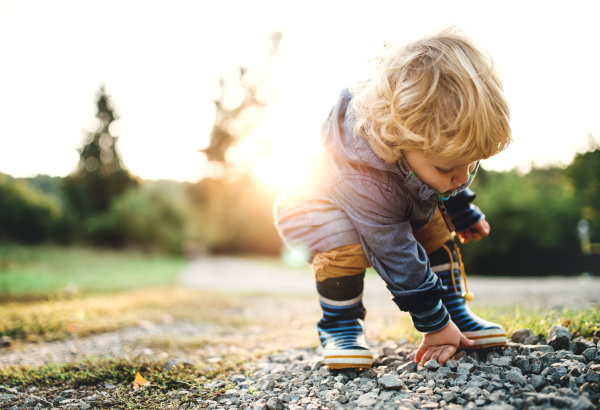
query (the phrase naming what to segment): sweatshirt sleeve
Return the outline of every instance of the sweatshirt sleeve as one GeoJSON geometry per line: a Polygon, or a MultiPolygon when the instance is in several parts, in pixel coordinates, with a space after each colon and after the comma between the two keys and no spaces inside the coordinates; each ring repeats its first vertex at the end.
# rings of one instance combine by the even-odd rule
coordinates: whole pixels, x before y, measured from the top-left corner
{"type": "Polygon", "coordinates": [[[444,202],[444,204],[452,220],[457,232],[470,228],[485,217],[478,207],[470,203],[477,197],[474,192],[467,188],[444,202]]]}
{"type": "Polygon", "coordinates": [[[333,186],[335,197],[358,231],[364,251],[371,264],[385,282],[399,308],[410,313],[416,329],[424,334],[439,330],[446,326],[450,319],[448,312],[441,302],[441,298],[446,289],[439,278],[432,272],[426,252],[414,237],[410,221],[406,219],[403,208],[408,205],[398,203],[398,196],[393,194],[375,180],[361,175],[361,179],[343,180],[333,186]]]}

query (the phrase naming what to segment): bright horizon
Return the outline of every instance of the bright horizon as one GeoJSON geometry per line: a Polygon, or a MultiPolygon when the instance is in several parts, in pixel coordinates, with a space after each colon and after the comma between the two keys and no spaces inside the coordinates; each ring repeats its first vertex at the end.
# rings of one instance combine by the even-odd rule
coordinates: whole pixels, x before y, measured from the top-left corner
{"type": "Polygon", "coordinates": [[[187,1],[163,2],[120,2],[113,0],[100,3],[69,1],[0,0],[0,51],[5,62],[0,70],[0,172],[21,178],[42,174],[65,176],[75,169],[84,133],[95,118],[95,93],[103,82],[122,118],[118,123],[119,151],[128,170],[144,179],[170,179],[195,182],[205,174],[205,159],[197,150],[206,147],[214,116],[212,100],[217,94],[219,77],[232,72],[240,65],[255,66],[263,57],[270,33],[279,29],[283,34],[283,42],[273,68],[272,84],[277,94],[253,134],[239,145],[238,154],[246,159],[247,165],[258,178],[278,185],[287,171],[297,169],[320,150],[319,128],[342,89],[367,77],[366,61],[375,55],[384,41],[403,42],[437,31],[445,24],[456,24],[489,51],[500,69],[511,111],[514,142],[506,151],[484,162],[486,170],[528,169],[530,165],[568,164],[576,153],[586,149],[589,133],[600,139],[600,79],[596,73],[600,63],[597,41],[600,37],[600,6],[593,2],[571,2],[567,8],[553,9],[543,2],[513,3],[449,2],[404,5],[397,2],[374,1],[368,8],[339,1],[290,3],[263,0],[252,2],[226,1],[209,4],[187,1]]]}

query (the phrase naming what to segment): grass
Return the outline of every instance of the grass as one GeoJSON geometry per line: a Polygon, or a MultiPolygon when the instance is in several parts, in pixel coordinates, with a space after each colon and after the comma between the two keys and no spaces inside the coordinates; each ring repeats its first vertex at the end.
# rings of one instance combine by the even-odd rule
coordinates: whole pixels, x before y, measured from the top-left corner
{"type": "Polygon", "coordinates": [[[0,369],[0,384],[23,387],[28,386],[38,386],[42,389],[35,392],[48,398],[58,396],[60,391],[70,388],[79,388],[79,392],[89,386],[94,386],[89,394],[97,393],[97,387],[103,388],[102,383],[108,382],[117,384],[117,388],[96,402],[94,407],[103,408],[163,408],[166,404],[178,409],[186,403],[197,405],[197,399],[210,399],[233,386],[225,377],[237,373],[249,374],[246,363],[259,357],[238,356],[214,365],[206,365],[200,362],[190,366],[178,366],[169,371],[163,371],[162,364],[154,361],[146,361],[137,359],[129,360],[89,360],[79,363],[48,365],[39,367],[13,366],[0,369]],[[139,389],[134,389],[133,382],[138,371],[151,385],[139,389]],[[204,388],[206,382],[218,379],[227,382],[223,388],[212,390],[204,388]],[[171,393],[185,389],[189,393],[182,396],[175,395],[171,393]]]}
{"type": "Polygon", "coordinates": [[[80,247],[36,246],[27,246],[2,243],[0,247],[0,300],[19,300],[52,297],[59,297],[66,292],[98,293],[120,291],[142,288],[173,285],[177,274],[188,262],[184,257],[150,254],[128,251],[104,250],[80,247]]]}
{"type": "Polygon", "coordinates": [[[235,314],[240,311],[232,297],[176,288],[165,288],[161,289],[144,289],[114,294],[88,296],[69,300],[59,300],[28,302],[13,302],[0,305],[0,334],[28,342],[68,339],[74,334],[81,337],[131,326],[137,326],[141,320],[156,322],[164,321],[164,317],[170,317],[195,321],[216,321],[222,324],[238,324],[244,321],[235,314]]]}

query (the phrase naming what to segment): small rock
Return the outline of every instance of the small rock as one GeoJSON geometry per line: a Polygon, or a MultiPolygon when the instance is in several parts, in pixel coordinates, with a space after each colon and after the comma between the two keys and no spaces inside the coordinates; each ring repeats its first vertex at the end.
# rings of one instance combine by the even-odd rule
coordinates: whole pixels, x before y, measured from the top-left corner
{"type": "Polygon", "coordinates": [[[588,362],[596,359],[596,358],[598,354],[598,349],[596,348],[589,348],[585,350],[584,350],[582,354],[588,361],[588,362]]]}
{"type": "Polygon", "coordinates": [[[409,361],[403,365],[399,367],[398,367],[397,371],[400,375],[401,374],[405,372],[412,373],[417,367],[417,363],[413,361],[409,361]]]}
{"type": "Polygon", "coordinates": [[[532,375],[530,379],[530,382],[534,389],[539,392],[540,391],[546,386],[546,378],[543,377],[539,375],[532,375]]]}
{"type": "Polygon", "coordinates": [[[570,345],[571,335],[571,331],[567,328],[563,326],[559,325],[553,325],[548,335],[547,343],[551,346],[556,350],[569,349],[570,345]]]}
{"type": "Polygon", "coordinates": [[[527,329],[519,329],[512,333],[511,340],[515,343],[519,343],[523,344],[526,338],[531,337],[535,337],[534,333],[530,329],[526,328],[527,329]]]}
{"type": "Polygon", "coordinates": [[[401,390],[405,388],[404,382],[398,377],[390,374],[377,379],[378,385],[387,390],[401,390]]]}
{"type": "Polygon", "coordinates": [[[284,406],[283,401],[279,398],[275,397],[271,397],[267,402],[267,406],[269,410],[283,410],[284,406]]]}
{"type": "Polygon", "coordinates": [[[44,399],[44,398],[33,395],[29,395],[25,401],[24,405],[27,407],[35,407],[39,405],[40,406],[44,408],[49,408],[54,406],[49,402],[44,399]]]}
{"type": "Polygon", "coordinates": [[[12,338],[8,336],[3,336],[1,337],[0,338],[0,347],[5,348],[7,348],[11,346],[13,342],[12,338]]]}
{"type": "Polygon", "coordinates": [[[342,404],[344,404],[348,403],[349,400],[347,396],[345,395],[341,395],[338,397],[338,401],[342,404]]]}
{"type": "Polygon", "coordinates": [[[163,371],[170,371],[176,367],[185,367],[194,365],[192,361],[186,358],[172,358],[167,361],[163,367],[163,371]]]}
{"type": "Polygon", "coordinates": [[[509,367],[511,363],[511,357],[507,356],[505,356],[501,357],[492,359],[492,364],[496,366],[503,367],[509,367]]]}
{"type": "Polygon", "coordinates": [[[523,344],[528,345],[537,345],[535,344],[539,343],[539,338],[535,336],[529,336],[531,337],[526,337],[523,342],[523,344]]]}
{"type": "Polygon", "coordinates": [[[475,365],[466,363],[461,363],[458,365],[457,372],[457,373],[462,374],[468,375],[472,372],[475,365]]]}
{"type": "Polygon", "coordinates": [[[438,370],[440,368],[440,364],[434,359],[432,359],[426,362],[424,367],[428,370],[433,372],[438,370]]]}
{"type": "Polygon", "coordinates": [[[359,374],[360,377],[369,379],[373,379],[377,377],[377,373],[371,369],[369,369],[364,371],[359,374]]]}
{"type": "Polygon", "coordinates": [[[592,410],[596,407],[584,396],[580,396],[571,406],[570,409],[573,410],[592,410]]]}
{"type": "Polygon", "coordinates": [[[459,362],[451,359],[446,361],[445,366],[449,368],[450,370],[455,371],[457,368],[459,364],[459,362]]]}

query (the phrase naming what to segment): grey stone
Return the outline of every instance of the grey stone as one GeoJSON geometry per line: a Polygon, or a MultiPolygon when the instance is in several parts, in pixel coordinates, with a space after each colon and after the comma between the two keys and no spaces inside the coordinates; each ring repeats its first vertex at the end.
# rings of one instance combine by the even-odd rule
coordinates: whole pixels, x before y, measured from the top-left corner
{"type": "Polygon", "coordinates": [[[515,407],[507,403],[501,402],[499,403],[495,403],[482,407],[482,409],[487,410],[515,410],[515,407]]]}
{"type": "Polygon", "coordinates": [[[553,325],[549,333],[547,341],[548,345],[552,346],[556,350],[569,349],[570,345],[571,335],[571,331],[567,328],[563,326],[559,325],[553,325]]]}
{"type": "Polygon", "coordinates": [[[7,401],[13,400],[13,399],[17,398],[17,396],[9,394],[2,394],[4,395],[0,395],[0,403],[7,401]]]}
{"type": "Polygon", "coordinates": [[[43,407],[44,408],[49,408],[54,406],[49,402],[44,399],[44,398],[33,395],[29,395],[25,401],[24,405],[27,407],[35,407],[39,405],[43,407]]]}
{"type": "Polygon", "coordinates": [[[426,362],[424,367],[428,370],[433,372],[439,369],[440,368],[440,364],[434,359],[432,359],[426,362]]]}
{"type": "Polygon", "coordinates": [[[506,377],[508,381],[519,384],[524,386],[526,383],[526,381],[520,373],[513,368],[508,372],[507,373],[506,377]]]}
{"type": "Polygon", "coordinates": [[[456,371],[457,368],[459,364],[459,362],[451,359],[446,361],[445,366],[452,370],[452,371],[456,371]]]}
{"type": "Polygon", "coordinates": [[[519,368],[522,372],[522,373],[527,374],[531,372],[532,368],[531,364],[528,359],[524,356],[517,356],[516,360],[515,361],[515,366],[519,368]]]}
{"type": "Polygon", "coordinates": [[[595,372],[590,370],[585,376],[585,380],[592,383],[600,383],[600,376],[599,374],[595,372]]]}
{"type": "Polygon", "coordinates": [[[5,348],[7,348],[11,346],[13,342],[12,338],[8,336],[3,336],[1,337],[0,338],[0,347],[5,348]]]}
{"type": "Polygon", "coordinates": [[[345,395],[341,395],[338,397],[338,401],[342,404],[344,404],[348,403],[349,400],[347,396],[345,395]]]}
{"type": "Polygon", "coordinates": [[[501,357],[492,359],[492,364],[496,366],[504,367],[508,367],[510,366],[512,361],[511,358],[512,357],[505,356],[501,357]]]}
{"type": "Polygon", "coordinates": [[[461,363],[458,365],[457,372],[460,374],[464,374],[468,375],[472,372],[475,365],[466,363],[461,363]]]}
{"type": "Polygon", "coordinates": [[[283,410],[284,406],[283,402],[281,399],[276,397],[272,397],[266,403],[269,410],[283,410]]]}
{"type": "Polygon", "coordinates": [[[585,396],[581,396],[571,405],[570,409],[573,410],[593,410],[595,407],[592,402],[589,401],[585,396]]]}
{"type": "Polygon", "coordinates": [[[582,354],[582,355],[588,362],[591,361],[595,360],[598,355],[598,349],[596,348],[589,348],[585,350],[584,350],[582,354]]]}
{"type": "Polygon", "coordinates": [[[172,358],[167,361],[163,367],[163,371],[169,371],[175,368],[176,367],[185,367],[192,366],[193,362],[190,360],[186,358],[172,358]]]}
{"type": "Polygon", "coordinates": [[[539,344],[539,338],[536,336],[529,336],[531,337],[526,337],[523,342],[524,345],[536,345],[538,342],[539,344]]]}
{"type": "Polygon", "coordinates": [[[417,367],[417,363],[413,361],[410,361],[397,368],[397,372],[400,374],[402,374],[405,372],[412,373],[417,367]]]}
{"type": "Polygon", "coordinates": [[[546,386],[546,378],[543,377],[538,375],[532,375],[530,379],[531,386],[532,385],[535,389],[535,390],[539,392],[541,390],[546,386]]]}
{"type": "Polygon", "coordinates": [[[555,350],[552,346],[548,345],[541,344],[537,345],[523,345],[528,348],[533,352],[548,352],[546,353],[554,352],[555,350]]]}
{"type": "Polygon", "coordinates": [[[387,390],[401,390],[406,388],[404,382],[397,376],[389,374],[384,376],[377,379],[378,385],[387,390]]]}
{"type": "Polygon", "coordinates": [[[482,392],[481,388],[475,387],[470,387],[461,392],[461,397],[464,399],[468,401],[474,401],[482,392]]]}
{"type": "Polygon", "coordinates": [[[375,373],[371,368],[360,373],[360,377],[369,379],[373,379],[377,377],[377,373],[375,373]]]}
{"type": "Polygon", "coordinates": [[[531,329],[525,328],[527,329],[519,329],[513,332],[511,339],[514,343],[519,343],[523,344],[526,338],[530,337],[535,336],[531,329]]]}

